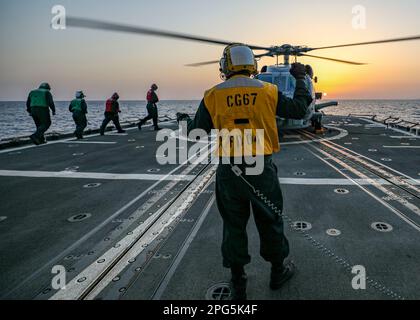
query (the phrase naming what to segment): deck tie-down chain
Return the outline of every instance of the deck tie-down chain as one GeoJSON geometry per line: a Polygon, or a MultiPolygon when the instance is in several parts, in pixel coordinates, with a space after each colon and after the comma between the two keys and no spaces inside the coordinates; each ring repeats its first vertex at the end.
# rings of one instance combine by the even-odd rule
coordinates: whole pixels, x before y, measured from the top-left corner
{"type": "MultiPolygon", "coordinates": [[[[235,174],[237,176],[243,180],[253,191],[255,195],[261,199],[269,208],[275,212],[277,216],[287,222],[292,231],[296,231],[301,235],[317,249],[331,259],[337,263],[348,272],[352,272],[353,268],[351,264],[347,260],[340,257],[317,240],[312,237],[307,231],[300,228],[294,225],[294,221],[288,216],[283,213],[282,210],[278,209],[274,203],[266,196],[262,192],[256,188],[244,177],[241,169],[237,166],[231,164],[232,170],[235,174]]],[[[366,280],[370,285],[371,287],[388,296],[396,300],[406,300],[406,299],[392,290],[383,285],[371,278],[366,276],[366,280]]]]}

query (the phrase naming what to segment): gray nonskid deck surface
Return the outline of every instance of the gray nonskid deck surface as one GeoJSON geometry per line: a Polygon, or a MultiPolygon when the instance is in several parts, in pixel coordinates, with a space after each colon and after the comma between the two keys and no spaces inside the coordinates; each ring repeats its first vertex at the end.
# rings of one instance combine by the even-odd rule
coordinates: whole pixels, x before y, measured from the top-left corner
{"type": "MultiPolygon", "coordinates": [[[[12,299],[45,299],[53,297],[56,291],[50,289],[53,265],[64,265],[68,271],[68,281],[77,280],[83,272],[116,244],[122,241],[153,213],[176,204],[178,195],[185,193],[195,177],[200,180],[205,166],[158,165],[155,156],[158,145],[154,132],[146,128],[141,132],[129,130],[126,135],[87,136],[86,143],[63,141],[45,146],[17,148],[0,153],[0,190],[3,200],[0,204],[0,216],[7,218],[0,222],[0,289],[0,296],[12,299]],[[80,222],[70,223],[67,218],[88,212],[92,217],[80,222]],[[96,188],[85,188],[89,183],[101,183],[96,188]],[[170,172],[171,177],[161,181],[170,172]]],[[[282,150],[274,159],[278,167],[285,200],[285,214],[293,221],[309,222],[313,227],[307,234],[351,265],[364,265],[369,277],[405,299],[419,299],[419,235],[420,217],[411,207],[420,206],[418,196],[420,164],[419,139],[357,118],[328,117],[324,122],[347,133],[341,139],[324,142],[289,144],[308,139],[305,133],[287,132],[282,150]],[[409,182],[408,193],[358,163],[361,159],[394,175],[404,183],[409,182]],[[375,222],[384,222],[393,226],[393,231],[386,233],[376,231],[370,226],[375,222]],[[335,238],[326,234],[328,229],[337,229],[342,233],[335,238]],[[408,204],[391,198],[394,193],[401,195],[408,204]],[[356,157],[351,162],[343,153],[356,157]],[[374,184],[363,175],[377,179],[374,184]],[[343,194],[336,189],[345,189],[343,194]]],[[[155,239],[129,265],[122,267],[119,276],[107,283],[95,299],[205,299],[207,291],[213,285],[229,281],[229,271],[222,268],[220,248],[223,224],[214,201],[214,184],[212,179],[195,197],[190,207],[155,239]]],[[[270,266],[259,257],[259,239],[252,217],[249,224],[250,253],[254,259],[248,267],[250,299],[387,299],[392,298],[368,283],[368,290],[354,290],[351,284],[353,275],[297,232],[286,226],[291,246],[291,256],[298,268],[298,274],[280,291],[274,292],[268,289],[270,266]]],[[[330,138],[338,134],[334,129],[325,136],[330,138]]]]}

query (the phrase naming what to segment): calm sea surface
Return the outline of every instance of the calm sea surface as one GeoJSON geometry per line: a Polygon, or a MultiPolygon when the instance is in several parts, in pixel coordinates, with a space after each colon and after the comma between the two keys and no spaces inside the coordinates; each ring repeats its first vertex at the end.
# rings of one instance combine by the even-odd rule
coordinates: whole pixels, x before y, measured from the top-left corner
{"type": "MultiPolygon", "coordinates": [[[[351,113],[364,114],[375,114],[383,116],[394,116],[413,121],[420,122],[420,100],[343,100],[338,107],[326,109],[326,114],[347,115],[351,113]]],[[[0,122],[0,139],[27,136],[33,133],[34,129],[34,125],[32,119],[26,112],[25,102],[0,102],[0,109],[1,113],[0,122]]],[[[71,114],[68,110],[69,102],[56,102],[57,114],[53,119],[53,125],[48,132],[65,133],[69,133],[74,131],[74,125],[71,114]]],[[[159,110],[160,116],[168,115],[166,116],[174,117],[177,112],[194,113],[198,107],[200,101],[162,101],[159,105],[159,110]]],[[[133,121],[145,116],[146,112],[146,103],[143,101],[130,101],[126,102],[122,101],[121,106],[122,112],[121,117],[121,121],[133,121]]],[[[88,117],[89,124],[88,128],[95,129],[99,127],[103,119],[104,105],[104,101],[88,101],[89,112],[88,117]]]]}

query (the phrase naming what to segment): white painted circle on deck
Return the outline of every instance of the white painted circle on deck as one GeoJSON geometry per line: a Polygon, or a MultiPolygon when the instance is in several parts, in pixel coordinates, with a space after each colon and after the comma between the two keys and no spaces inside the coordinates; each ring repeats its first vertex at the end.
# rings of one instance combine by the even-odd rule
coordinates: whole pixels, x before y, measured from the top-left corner
{"type": "Polygon", "coordinates": [[[304,221],[297,221],[293,223],[293,227],[296,231],[297,230],[307,231],[312,229],[312,224],[308,222],[304,221]]]}
{"type": "Polygon", "coordinates": [[[337,237],[341,235],[341,231],[337,229],[329,229],[326,231],[327,235],[334,237],[337,237]]]}
{"type": "Polygon", "coordinates": [[[335,189],[334,192],[341,195],[349,194],[350,192],[349,190],[341,188],[337,189],[335,189]]]}
{"type": "Polygon", "coordinates": [[[393,227],[389,224],[384,222],[375,222],[371,224],[371,228],[379,232],[386,233],[391,232],[393,231],[393,227]]]}
{"type": "Polygon", "coordinates": [[[101,183],[89,183],[91,184],[87,184],[82,187],[87,189],[91,188],[97,188],[101,186],[101,183]]]}
{"type": "Polygon", "coordinates": [[[74,223],[83,221],[92,217],[92,214],[88,213],[82,213],[71,217],[66,220],[69,222],[74,223]]]}

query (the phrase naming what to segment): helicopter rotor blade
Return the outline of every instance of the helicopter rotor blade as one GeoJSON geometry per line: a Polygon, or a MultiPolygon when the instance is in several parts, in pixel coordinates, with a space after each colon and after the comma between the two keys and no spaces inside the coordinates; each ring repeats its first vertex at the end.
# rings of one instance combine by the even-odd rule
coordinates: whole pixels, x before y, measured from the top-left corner
{"type": "Polygon", "coordinates": [[[366,42],[349,44],[330,46],[321,47],[315,48],[309,48],[309,50],[307,51],[318,50],[327,49],[338,48],[356,46],[368,45],[377,44],[387,43],[400,42],[407,41],[420,40],[420,36],[412,36],[410,37],[398,38],[390,39],[375,41],[366,42]]]}
{"type": "Polygon", "coordinates": [[[297,56],[303,56],[320,59],[336,62],[347,64],[356,65],[366,65],[366,63],[355,62],[351,61],[337,59],[325,57],[311,55],[305,54],[300,54],[297,56]]]}
{"type": "Polygon", "coordinates": [[[216,60],[212,61],[202,62],[190,64],[185,65],[185,66],[190,67],[197,67],[209,65],[219,63],[220,60],[216,60]]]}
{"type": "MultiPolygon", "coordinates": [[[[185,66],[192,67],[197,67],[209,65],[218,63],[221,61],[219,60],[212,60],[214,61],[209,61],[196,63],[190,64],[185,65],[185,66]]],[[[266,56],[272,56],[268,53],[263,54],[255,55],[255,58],[260,58],[266,56]]]]}
{"type": "MultiPolygon", "coordinates": [[[[169,38],[193,41],[208,43],[219,45],[229,45],[235,42],[197,36],[181,33],[174,32],[141,27],[137,26],[133,26],[101,21],[92,19],[88,19],[75,17],[67,17],[66,22],[67,26],[88,29],[102,30],[145,35],[154,36],[165,37],[169,38]]],[[[270,48],[252,45],[248,46],[254,50],[270,50],[270,48]]]]}

